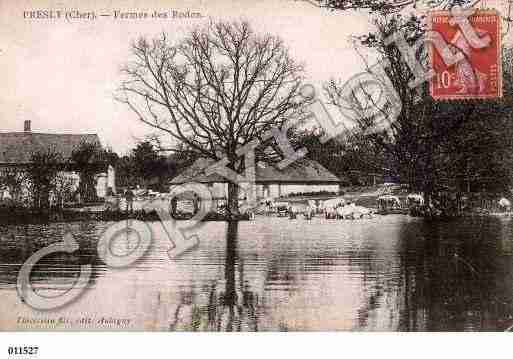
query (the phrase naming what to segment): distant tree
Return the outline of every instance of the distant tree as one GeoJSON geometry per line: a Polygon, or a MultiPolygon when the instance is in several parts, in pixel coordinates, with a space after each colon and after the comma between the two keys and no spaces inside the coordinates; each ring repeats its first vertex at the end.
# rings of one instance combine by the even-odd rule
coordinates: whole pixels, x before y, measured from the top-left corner
{"type": "Polygon", "coordinates": [[[51,149],[47,149],[49,150],[33,153],[27,171],[29,182],[29,188],[34,208],[41,209],[48,209],[50,206],[50,195],[55,187],[55,181],[59,172],[62,168],[63,159],[59,153],[51,149]]]}
{"type": "Polygon", "coordinates": [[[321,142],[322,133],[315,133],[308,132],[304,133],[300,133],[297,140],[301,145],[308,149],[307,157],[318,162],[348,185],[355,185],[367,183],[372,179],[374,174],[382,174],[387,171],[387,164],[386,159],[381,147],[376,145],[371,141],[358,137],[347,138],[343,141],[340,139],[333,139],[325,143],[321,142]]]}
{"type": "Polygon", "coordinates": [[[116,166],[119,159],[119,155],[115,152],[114,152],[112,148],[108,147],[102,150],[101,155],[101,162],[105,163],[106,165],[110,165],[114,167],[116,166]]]}
{"type": "Polygon", "coordinates": [[[138,180],[137,180],[135,172],[133,170],[134,166],[132,157],[128,155],[124,155],[119,158],[116,165],[116,187],[121,189],[123,188],[132,187],[138,184],[138,180]]]}
{"type": "Polygon", "coordinates": [[[97,174],[105,171],[105,167],[113,163],[117,160],[117,156],[112,151],[103,149],[100,144],[92,142],[83,142],[76,148],[73,151],[70,159],[72,168],[79,172],[80,175],[79,190],[81,201],[86,202],[92,202],[97,200],[96,186],[95,177],[97,174]]]}
{"type": "Polygon", "coordinates": [[[53,182],[52,190],[51,194],[53,199],[54,205],[59,208],[63,208],[65,201],[72,201],[74,192],[75,184],[75,179],[64,172],[59,172],[55,178],[53,182]]]}
{"type": "Polygon", "coordinates": [[[145,141],[139,143],[132,151],[134,165],[133,169],[138,177],[143,180],[144,185],[149,182],[151,178],[161,175],[161,173],[163,162],[158,153],[150,142],[145,141]]]}
{"type": "Polygon", "coordinates": [[[189,166],[196,158],[192,152],[188,151],[181,147],[175,150],[168,156],[161,154],[161,149],[157,148],[152,141],[147,140],[140,142],[132,149],[128,155],[123,156],[118,160],[116,168],[117,172],[117,187],[133,187],[138,185],[164,192],[168,190],[169,182],[179,171],[189,166]]]}
{"type": "Polygon", "coordinates": [[[177,172],[179,172],[184,169],[192,165],[199,156],[197,152],[189,149],[182,144],[177,146],[175,150],[171,152],[171,153],[168,157],[169,161],[175,164],[177,172]]]}
{"type": "MultiPolygon", "coordinates": [[[[172,44],[164,34],[159,38],[152,40],[141,38],[131,46],[133,57],[123,71],[127,78],[121,85],[120,101],[126,104],[142,122],[160,131],[199,156],[215,160],[228,159],[227,167],[238,173],[244,172],[244,160],[236,153],[240,147],[256,140],[271,128],[280,127],[289,119],[297,106],[296,97],[302,78],[302,67],[292,59],[281,39],[275,36],[256,34],[247,23],[215,22],[204,28],[192,30],[180,43],[172,44]]],[[[239,185],[230,182],[228,188],[229,213],[238,214],[239,185]]],[[[262,151],[257,154],[259,160],[270,161],[270,152],[262,151]]]]}

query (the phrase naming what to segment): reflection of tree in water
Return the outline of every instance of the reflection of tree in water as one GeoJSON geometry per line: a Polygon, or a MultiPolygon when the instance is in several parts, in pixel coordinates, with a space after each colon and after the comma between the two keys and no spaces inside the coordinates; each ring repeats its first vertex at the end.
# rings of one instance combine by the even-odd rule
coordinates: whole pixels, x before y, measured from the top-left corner
{"type": "Polygon", "coordinates": [[[243,261],[238,255],[237,245],[238,231],[238,222],[230,221],[227,225],[225,270],[224,281],[220,283],[213,283],[208,290],[208,302],[206,306],[193,305],[191,298],[183,297],[174,314],[174,321],[170,326],[170,330],[215,331],[240,331],[245,330],[258,331],[258,308],[259,296],[250,290],[244,279],[243,261]],[[184,326],[179,325],[180,312],[184,306],[192,304],[192,310],[190,314],[190,321],[184,326]]]}
{"type": "MultiPolygon", "coordinates": [[[[278,282],[287,282],[288,290],[295,287],[296,276],[306,272],[317,277],[342,263],[342,268],[349,268],[351,277],[357,279],[358,283],[354,293],[363,295],[358,304],[355,328],[410,331],[427,330],[504,330],[513,324],[513,268],[512,253],[505,250],[512,241],[512,222],[502,222],[492,218],[467,218],[445,223],[437,221],[413,221],[402,224],[394,238],[366,238],[366,247],[340,252],[340,248],[320,254],[302,253],[300,261],[293,257],[289,248],[286,254],[272,253],[273,261],[269,264],[266,279],[278,282]],[[288,261],[297,267],[286,271],[288,261]],[[385,240],[394,241],[383,244],[385,240]]],[[[248,289],[247,282],[249,261],[244,274],[242,261],[237,248],[237,223],[230,223],[228,227],[224,263],[224,279],[201,287],[200,293],[207,293],[200,298],[191,293],[183,296],[181,307],[175,313],[176,320],[172,321],[171,330],[235,331],[242,330],[258,330],[269,324],[268,319],[282,319],[274,316],[274,307],[267,306],[264,300],[269,300],[274,305],[283,298],[274,292],[270,298],[257,295],[248,289]]],[[[299,315],[291,319],[308,319],[308,314],[285,310],[282,314],[299,315]]],[[[304,286],[300,279],[296,284],[300,293],[304,286]]],[[[355,284],[352,278],[348,283],[355,284]]]]}
{"type": "Polygon", "coordinates": [[[497,330],[503,330],[513,325],[513,263],[511,259],[512,223],[492,218],[459,219],[457,223],[433,221],[415,222],[404,224],[399,230],[399,247],[392,253],[385,253],[383,258],[378,258],[379,249],[370,247],[360,251],[353,256],[359,261],[355,265],[361,272],[365,297],[358,311],[358,328],[372,328],[371,317],[381,322],[374,323],[380,327],[405,331],[497,330]],[[387,264],[381,260],[386,258],[387,264]]]}
{"type": "Polygon", "coordinates": [[[357,310],[358,316],[357,315],[358,328],[362,329],[367,327],[369,323],[369,318],[372,312],[379,308],[381,298],[383,297],[384,291],[389,290],[390,286],[386,284],[387,281],[385,272],[383,274],[382,262],[376,259],[378,251],[375,247],[370,247],[363,250],[355,251],[355,252],[350,262],[353,266],[354,258],[358,258],[357,266],[362,274],[362,286],[365,291],[366,300],[363,302],[361,307],[357,310]]]}
{"type": "Polygon", "coordinates": [[[429,222],[424,223],[419,237],[408,236],[410,240],[402,242],[401,255],[402,286],[400,288],[403,300],[400,327],[402,331],[429,330],[438,331],[471,329],[476,330],[503,330],[513,323],[510,317],[513,306],[512,270],[511,257],[503,255],[500,250],[502,228],[504,224],[492,218],[465,219],[465,223],[458,223],[457,227],[452,223],[429,222]]]}

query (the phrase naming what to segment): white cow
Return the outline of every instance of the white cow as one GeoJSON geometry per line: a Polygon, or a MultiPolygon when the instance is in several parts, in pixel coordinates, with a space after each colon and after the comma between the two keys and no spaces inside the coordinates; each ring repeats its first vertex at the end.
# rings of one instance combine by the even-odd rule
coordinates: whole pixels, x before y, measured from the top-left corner
{"type": "Polygon", "coordinates": [[[511,207],[511,201],[503,197],[499,201],[499,205],[501,208],[502,209],[509,211],[510,211],[511,207]]]}
{"type": "Polygon", "coordinates": [[[337,197],[323,202],[320,204],[319,208],[323,210],[326,218],[334,218],[336,217],[338,213],[337,209],[345,205],[346,203],[345,199],[341,197],[337,197]]]}
{"type": "Polygon", "coordinates": [[[410,203],[415,203],[421,205],[425,204],[424,203],[424,199],[422,195],[421,194],[417,194],[411,193],[413,194],[408,194],[407,199],[409,204],[410,203]]]}
{"type": "Polygon", "coordinates": [[[373,212],[371,209],[361,206],[355,206],[353,217],[359,216],[358,217],[358,218],[362,218],[365,216],[369,216],[367,217],[372,218],[373,214],[373,212]]]}
{"type": "Polygon", "coordinates": [[[390,206],[392,208],[396,207],[397,208],[401,207],[401,202],[397,196],[389,195],[384,195],[379,197],[378,198],[378,203],[382,208],[386,208],[390,206]]]}
{"type": "Polygon", "coordinates": [[[353,203],[340,207],[337,208],[337,215],[339,218],[346,219],[350,218],[354,219],[355,217],[360,215],[357,212],[357,206],[353,203]]]}

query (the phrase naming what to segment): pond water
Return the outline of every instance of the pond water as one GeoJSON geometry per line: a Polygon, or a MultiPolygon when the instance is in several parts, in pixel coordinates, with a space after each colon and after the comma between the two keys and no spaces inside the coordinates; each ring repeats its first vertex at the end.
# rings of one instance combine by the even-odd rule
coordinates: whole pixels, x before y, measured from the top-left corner
{"type": "MultiPolygon", "coordinates": [[[[87,223],[53,224],[46,226],[8,226],[0,228],[0,330],[165,330],[251,331],[290,330],[421,331],[508,330],[513,324],[513,221],[508,218],[464,218],[445,222],[429,221],[398,214],[353,221],[315,219],[311,221],[259,216],[255,221],[234,223],[208,222],[197,229],[200,246],[174,259],[168,258],[169,240],[159,222],[151,223],[154,240],[149,252],[134,265],[124,269],[110,269],[97,256],[96,247],[99,237],[109,224],[93,222],[87,223]],[[67,289],[79,274],[80,265],[92,264],[94,269],[88,289],[75,301],[58,310],[38,311],[21,302],[16,292],[16,277],[23,261],[43,246],[60,241],[69,230],[80,245],[80,250],[72,254],[58,254],[47,257],[34,268],[31,278],[38,290],[56,294],[67,289]]],[[[129,251],[138,239],[126,236],[116,241],[117,251],[129,251]]]]}

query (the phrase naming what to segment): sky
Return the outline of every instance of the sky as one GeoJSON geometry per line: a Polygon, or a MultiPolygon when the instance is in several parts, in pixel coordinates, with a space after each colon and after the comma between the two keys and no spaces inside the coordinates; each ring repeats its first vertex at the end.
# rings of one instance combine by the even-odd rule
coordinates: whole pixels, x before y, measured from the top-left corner
{"type": "Polygon", "coordinates": [[[294,58],[305,65],[307,81],[318,87],[332,77],[346,79],[363,70],[362,62],[351,44],[350,36],[369,32],[369,16],[365,13],[335,12],[317,8],[303,0],[219,0],[215,1],[197,0],[109,0],[56,1],[38,0],[0,0],[0,77],[2,84],[0,88],[0,131],[23,131],[23,120],[31,120],[33,132],[68,133],[97,133],[105,146],[109,146],[119,153],[126,153],[140,139],[155,131],[138,121],[135,115],[124,105],[114,100],[114,94],[121,81],[120,67],[128,61],[130,41],[142,35],[153,37],[165,30],[171,39],[179,40],[190,29],[212,19],[245,19],[258,31],[267,32],[281,36],[294,58]],[[113,19],[114,11],[129,12],[144,11],[151,14],[155,11],[189,11],[202,13],[202,19],[113,19]],[[33,10],[77,10],[83,13],[94,11],[97,19],[24,19],[24,12],[33,10]],[[99,14],[112,14],[103,18],[99,14]]]}

